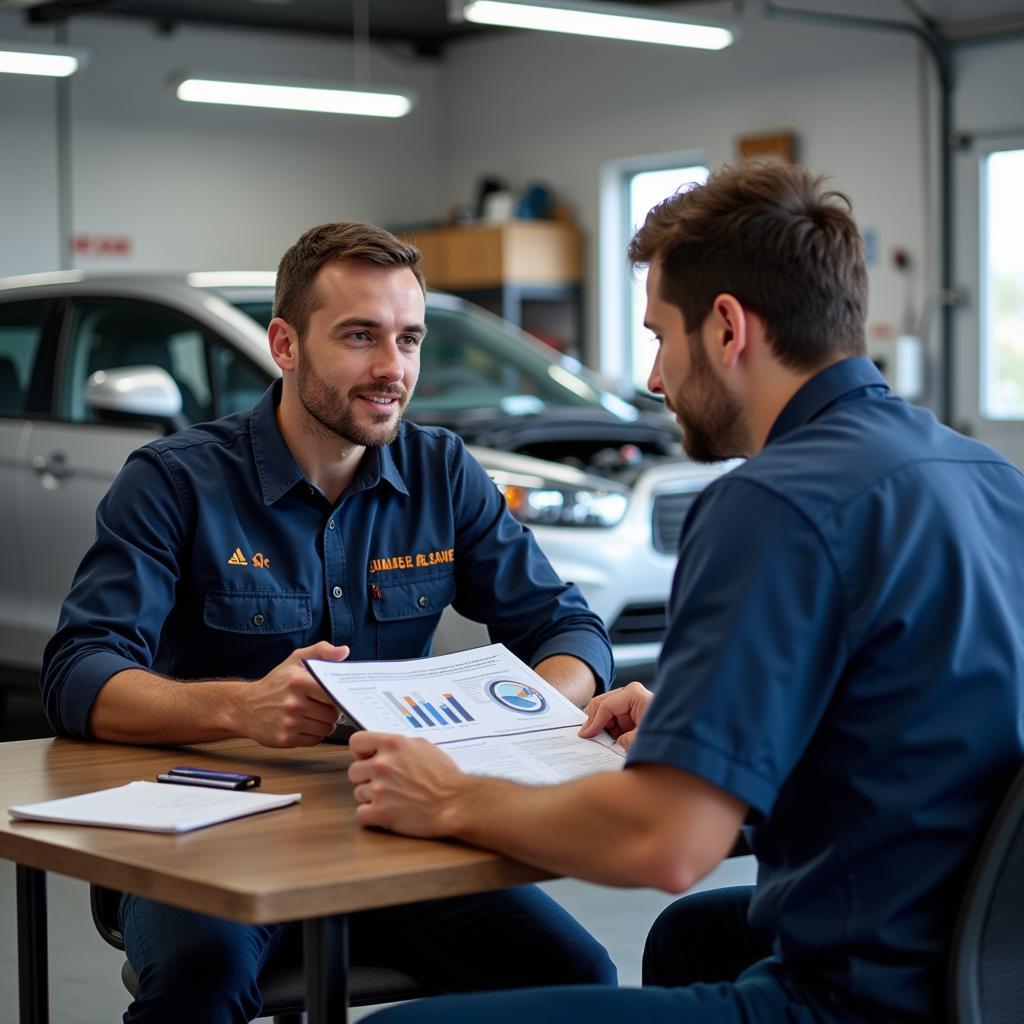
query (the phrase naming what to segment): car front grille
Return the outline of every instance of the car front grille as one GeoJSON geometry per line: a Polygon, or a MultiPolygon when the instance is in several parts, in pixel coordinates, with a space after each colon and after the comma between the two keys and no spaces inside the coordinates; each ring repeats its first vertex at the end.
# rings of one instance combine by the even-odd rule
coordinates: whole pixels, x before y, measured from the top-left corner
{"type": "Polygon", "coordinates": [[[652,517],[652,540],[654,548],[661,553],[677,555],[681,530],[686,513],[697,497],[697,492],[682,492],[656,495],[654,499],[652,517]]]}
{"type": "Polygon", "coordinates": [[[631,644],[661,642],[667,629],[666,606],[664,602],[647,603],[627,605],[616,619],[609,631],[610,638],[613,644],[631,644]]]}

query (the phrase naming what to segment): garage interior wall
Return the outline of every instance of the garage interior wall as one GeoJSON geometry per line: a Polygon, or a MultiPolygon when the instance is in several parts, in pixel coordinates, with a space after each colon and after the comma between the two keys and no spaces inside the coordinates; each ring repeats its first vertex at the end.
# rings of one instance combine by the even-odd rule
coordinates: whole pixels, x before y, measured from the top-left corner
{"type": "MultiPolygon", "coordinates": [[[[610,161],[677,150],[702,154],[712,167],[735,158],[737,137],[789,130],[798,135],[800,159],[852,196],[858,221],[875,239],[869,327],[876,334],[903,330],[908,311],[919,317],[936,283],[934,74],[911,36],[768,21],[748,10],[735,46],[713,53],[530,33],[496,32],[454,42],[438,62],[373,47],[372,80],[412,86],[421,98],[413,114],[397,122],[183,104],[174,98],[166,79],[181,68],[351,79],[351,46],[304,36],[185,27],[163,36],[148,24],[92,16],[70,21],[67,42],[91,50],[91,63],[71,80],[73,232],[128,235],[133,252],[115,263],[85,257],[80,266],[269,268],[302,228],[326,219],[355,218],[394,224],[442,219],[453,202],[473,200],[481,175],[499,174],[516,187],[543,180],[573,207],[586,241],[587,325],[584,354],[593,366],[617,357],[601,354],[598,261],[602,168],[610,161]],[[894,247],[908,250],[910,271],[895,271],[890,259],[894,247]]],[[[0,75],[0,181],[0,274],[31,272],[57,266],[55,83],[0,75]]],[[[968,130],[1021,122],[1017,103],[1024,77],[1024,43],[969,47],[957,56],[956,127],[968,130]]],[[[0,38],[52,38],[52,29],[33,30],[15,13],[0,12],[0,38]]],[[[970,307],[958,319],[959,358],[972,358],[977,344],[970,307]]],[[[938,317],[932,317],[927,332],[931,369],[927,399],[934,401],[938,317]]],[[[617,325],[603,325],[606,354],[617,325]]]]}
{"type": "MultiPolygon", "coordinates": [[[[749,13],[733,46],[717,53],[591,40],[569,40],[536,32],[453,46],[447,61],[445,109],[451,113],[444,176],[451,197],[463,196],[480,167],[502,171],[519,184],[541,172],[573,204],[589,241],[598,238],[601,167],[607,161],[671,151],[701,152],[710,167],[735,160],[738,137],[793,130],[799,141],[799,159],[811,169],[834,176],[835,186],[851,195],[860,224],[877,235],[879,260],[872,270],[872,320],[890,323],[901,318],[904,283],[888,269],[888,253],[893,246],[905,246],[915,259],[911,272],[915,294],[921,296],[926,215],[919,98],[919,47],[909,37],[777,23],[749,13]],[[459,83],[471,81],[475,89],[459,89],[459,83]]],[[[598,280],[596,246],[589,247],[588,280],[598,280]]],[[[589,323],[597,323],[599,297],[590,289],[589,323]]]]}
{"type": "MultiPolygon", "coordinates": [[[[119,269],[273,269],[284,249],[308,226],[329,220],[407,221],[433,215],[440,206],[438,62],[401,59],[375,47],[371,56],[371,81],[413,88],[418,93],[418,107],[401,121],[187,104],[176,99],[168,79],[179,70],[353,81],[352,46],[298,34],[282,35],[183,26],[169,34],[158,33],[150,23],[85,16],[68,22],[67,45],[89,50],[89,63],[70,79],[72,233],[129,238],[131,255],[119,258],[78,257],[75,265],[119,269]]],[[[56,195],[56,83],[52,80],[0,74],[0,224],[0,275],[50,270],[59,265],[56,195]]],[[[0,12],[0,38],[53,43],[53,29],[32,30],[15,14],[0,12]]]]}

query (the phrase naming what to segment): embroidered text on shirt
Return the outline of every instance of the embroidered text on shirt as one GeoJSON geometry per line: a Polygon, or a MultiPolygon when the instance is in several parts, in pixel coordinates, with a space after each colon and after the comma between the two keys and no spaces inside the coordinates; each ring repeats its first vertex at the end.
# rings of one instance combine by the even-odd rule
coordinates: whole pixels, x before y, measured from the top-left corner
{"type": "Polygon", "coordinates": [[[369,566],[369,574],[378,572],[392,570],[403,570],[433,566],[434,565],[454,562],[454,548],[446,549],[412,555],[401,555],[384,558],[371,559],[369,566]]]}

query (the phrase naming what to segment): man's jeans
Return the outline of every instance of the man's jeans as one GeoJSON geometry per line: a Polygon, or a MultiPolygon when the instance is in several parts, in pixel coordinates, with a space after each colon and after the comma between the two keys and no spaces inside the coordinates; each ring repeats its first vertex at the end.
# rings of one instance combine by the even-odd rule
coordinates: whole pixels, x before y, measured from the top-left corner
{"type": "Polygon", "coordinates": [[[811,1004],[771,955],[769,938],[752,930],[745,918],[753,888],[746,886],[700,893],[681,899],[665,910],[651,930],[644,955],[644,988],[564,987],[433,998],[394,1006],[368,1017],[367,1024],[544,1024],[585,1021],[589,1024],[788,1024],[837,1024],[846,1018],[811,1004]]]}
{"type": "MultiPolygon", "coordinates": [[[[603,947],[555,902],[534,886],[355,913],[348,917],[351,962],[395,967],[435,992],[460,992],[528,986],[576,984],[616,984],[616,971],[603,947]]],[[[258,975],[276,954],[297,957],[301,942],[300,923],[263,926],[244,925],[127,895],[121,901],[121,921],[128,958],[140,981],[140,991],[123,1018],[126,1024],[166,1022],[170,1024],[225,1024],[249,1021],[261,1012],[258,975]]]]}

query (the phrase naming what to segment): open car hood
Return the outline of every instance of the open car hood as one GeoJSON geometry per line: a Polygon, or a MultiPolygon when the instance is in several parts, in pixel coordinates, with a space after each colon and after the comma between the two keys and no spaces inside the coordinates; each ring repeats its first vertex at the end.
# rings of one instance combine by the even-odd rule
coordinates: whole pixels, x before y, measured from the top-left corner
{"type": "Polygon", "coordinates": [[[417,416],[417,422],[445,426],[457,433],[469,444],[570,465],[588,472],[618,479],[627,479],[650,462],[682,457],[679,429],[666,413],[640,413],[635,420],[627,421],[601,409],[548,408],[535,413],[516,415],[488,410],[471,410],[429,417],[417,416]]]}

